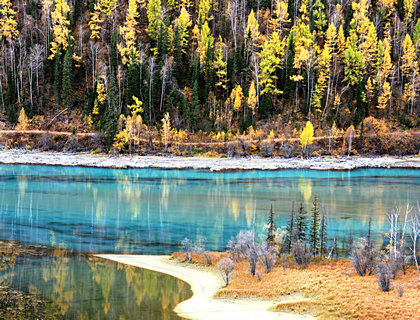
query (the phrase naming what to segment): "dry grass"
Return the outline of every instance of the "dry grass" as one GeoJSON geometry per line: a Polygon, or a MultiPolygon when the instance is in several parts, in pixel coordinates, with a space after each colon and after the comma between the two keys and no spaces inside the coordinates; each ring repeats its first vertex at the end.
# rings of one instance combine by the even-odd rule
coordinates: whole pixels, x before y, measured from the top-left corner
{"type": "MultiPolygon", "coordinates": [[[[226,297],[247,296],[275,298],[297,294],[310,299],[305,301],[285,299],[285,303],[278,304],[275,309],[281,311],[304,313],[309,313],[323,319],[415,319],[419,317],[420,303],[420,289],[416,269],[410,268],[405,275],[399,274],[396,280],[392,281],[392,289],[388,292],[382,292],[379,288],[377,279],[375,275],[363,277],[356,274],[349,260],[341,259],[337,261],[329,261],[311,264],[307,269],[300,269],[294,266],[284,268],[280,265],[276,266],[272,272],[263,274],[263,279],[259,280],[257,276],[253,277],[249,273],[247,263],[242,261],[236,265],[234,278],[228,287],[220,290],[218,296],[226,297]],[[403,296],[399,297],[398,290],[399,286],[403,288],[403,296]]],[[[213,264],[226,255],[225,253],[214,253],[213,258],[213,264]]],[[[191,262],[204,263],[204,258],[199,255],[195,254],[191,262]]],[[[174,258],[183,259],[183,254],[174,254],[174,258]]]]}

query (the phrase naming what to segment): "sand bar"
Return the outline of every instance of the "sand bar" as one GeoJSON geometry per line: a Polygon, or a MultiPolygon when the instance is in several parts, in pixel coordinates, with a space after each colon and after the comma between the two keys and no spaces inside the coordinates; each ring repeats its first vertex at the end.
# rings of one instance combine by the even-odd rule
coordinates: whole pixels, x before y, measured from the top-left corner
{"type": "Polygon", "coordinates": [[[169,256],[133,255],[121,255],[104,254],[95,256],[102,258],[142,268],[167,274],[180,279],[186,282],[190,285],[194,295],[189,299],[181,303],[175,308],[175,312],[180,316],[187,319],[208,320],[234,319],[237,320],[253,320],[260,319],[269,320],[274,319],[287,320],[314,319],[314,317],[307,315],[301,315],[268,311],[269,308],[281,302],[281,298],[277,301],[273,300],[245,299],[217,299],[213,297],[223,284],[221,279],[217,274],[210,271],[202,270],[192,266],[185,266],[185,264],[169,260],[169,256]]]}
{"type": "Polygon", "coordinates": [[[5,150],[0,153],[0,164],[22,164],[45,165],[98,167],[109,168],[149,168],[172,169],[205,169],[213,171],[236,170],[270,170],[293,169],[334,170],[349,170],[361,168],[420,168],[420,157],[412,156],[398,157],[316,157],[308,159],[294,158],[287,159],[283,158],[267,158],[255,157],[233,158],[213,158],[191,157],[161,156],[147,156],[111,155],[98,154],[94,155],[87,153],[40,152],[21,150],[5,150]]]}

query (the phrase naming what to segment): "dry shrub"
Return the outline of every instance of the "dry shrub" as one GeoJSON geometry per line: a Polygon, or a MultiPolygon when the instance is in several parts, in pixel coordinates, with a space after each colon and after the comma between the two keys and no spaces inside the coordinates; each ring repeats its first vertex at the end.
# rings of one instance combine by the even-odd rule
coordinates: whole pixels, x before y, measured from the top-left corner
{"type": "Polygon", "coordinates": [[[363,121],[364,131],[362,142],[363,146],[363,151],[366,153],[377,154],[381,154],[389,148],[390,141],[389,134],[389,130],[384,120],[378,120],[373,117],[368,117],[363,121]]]}
{"type": "Polygon", "coordinates": [[[306,244],[306,243],[299,240],[292,246],[291,251],[293,257],[295,261],[300,268],[307,268],[310,262],[312,257],[312,253],[311,251],[306,244]]]}
{"type": "Polygon", "coordinates": [[[390,286],[391,272],[390,268],[388,264],[384,262],[380,262],[377,266],[377,274],[379,286],[382,291],[386,292],[390,290],[390,286]]]}
{"type": "Polygon", "coordinates": [[[358,247],[353,248],[351,256],[353,265],[356,271],[360,276],[371,275],[374,269],[376,257],[376,253],[375,249],[370,246],[366,239],[362,238],[359,241],[358,247]]]}
{"type": "Polygon", "coordinates": [[[265,157],[269,157],[273,156],[274,152],[274,142],[269,139],[267,140],[262,141],[261,146],[262,155],[265,157]]]}

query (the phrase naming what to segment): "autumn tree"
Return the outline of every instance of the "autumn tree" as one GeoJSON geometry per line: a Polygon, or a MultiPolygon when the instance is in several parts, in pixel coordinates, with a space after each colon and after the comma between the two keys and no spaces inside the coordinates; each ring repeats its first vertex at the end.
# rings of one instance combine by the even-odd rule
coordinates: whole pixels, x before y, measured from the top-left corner
{"type": "Polygon", "coordinates": [[[51,53],[49,59],[55,58],[59,50],[65,51],[69,45],[70,33],[70,22],[67,17],[68,13],[70,12],[70,8],[66,0],[55,0],[55,8],[51,15],[52,18],[53,40],[50,44],[50,49],[51,53]]]}
{"type": "Polygon", "coordinates": [[[0,0],[0,41],[4,39],[11,40],[18,35],[16,15],[16,11],[12,7],[12,2],[9,0],[0,0]]]}
{"type": "Polygon", "coordinates": [[[309,149],[309,145],[312,144],[314,135],[314,129],[312,123],[309,121],[308,120],[304,129],[303,129],[301,134],[300,136],[300,140],[303,151],[306,155],[308,158],[309,149]]]}
{"type": "Polygon", "coordinates": [[[122,39],[121,43],[117,45],[120,54],[122,58],[122,63],[128,66],[136,62],[137,62],[139,53],[136,45],[137,21],[138,16],[139,18],[138,7],[138,0],[129,0],[128,12],[127,13],[126,20],[123,26],[120,27],[120,32],[122,39]]]}
{"type": "Polygon", "coordinates": [[[409,34],[407,34],[404,41],[403,46],[403,52],[401,70],[405,81],[404,85],[403,98],[405,102],[407,107],[407,111],[412,114],[414,110],[414,105],[416,94],[416,89],[418,81],[418,67],[419,69],[418,61],[416,58],[416,53],[414,45],[411,38],[409,34]]]}

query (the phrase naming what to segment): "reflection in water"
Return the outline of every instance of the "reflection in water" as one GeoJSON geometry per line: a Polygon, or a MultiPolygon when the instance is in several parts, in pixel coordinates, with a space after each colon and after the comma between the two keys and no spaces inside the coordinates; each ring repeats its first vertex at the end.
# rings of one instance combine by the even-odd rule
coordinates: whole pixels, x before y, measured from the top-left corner
{"type": "Polygon", "coordinates": [[[385,229],[385,212],[394,206],[416,201],[420,191],[420,170],[390,169],[367,169],[345,172],[298,170],[236,172],[217,173],[195,170],[182,170],[133,169],[123,170],[92,168],[35,166],[10,166],[0,165],[0,239],[22,241],[27,243],[50,244],[50,231],[54,232],[57,242],[77,252],[167,253],[179,250],[179,242],[186,236],[193,239],[199,236],[207,237],[209,249],[222,250],[229,239],[241,229],[249,229],[255,220],[256,230],[262,230],[271,202],[276,213],[277,225],[286,225],[293,201],[297,204],[302,201],[309,210],[314,195],[318,195],[324,213],[328,218],[329,236],[344,239],[351,228],[356,238],[365,232],[369,218],[372,217],[374,230],[378,241],[385,229]]]}
{"type": "Polygon", "coordinates": [[[20,290],[40,295],[48,301],[48,306],[45,310],[47,319],[151,319],[179,319],[173,310],[178,303],[189,298],[192,294],[187,284],[180,280],[166,275],[120,264],[91,257],[87,258],[83,257],[65,256],[58,254],[52,257],[30,258],[17,258],[14,268],[0,271],[0,283],[7,283],[20,290]]]}

